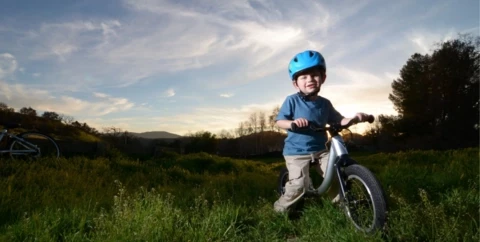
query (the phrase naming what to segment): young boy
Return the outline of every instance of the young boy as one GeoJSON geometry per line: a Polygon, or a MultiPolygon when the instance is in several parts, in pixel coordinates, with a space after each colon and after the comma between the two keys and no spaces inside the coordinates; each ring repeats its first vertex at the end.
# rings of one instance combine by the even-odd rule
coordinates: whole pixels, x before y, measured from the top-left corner
{"type": "MultiPolygon", "coordinates": [[[[306,127],[311,122],[320,127],[324,127],[327,124],[341,123],[343,125],[347,124],[351,119],[345,118],[333,108],[332,103],[327,99],[318,95],[320,89],[326,78],[326,66],[325,59],[318,51],[307,50],[294,56],[289,64],[289,72],[294,88],[299,92],[288,96],[282,105],[276,119],[276,125],[282,129],[286,129],[288,134],[284,146],[283,153],[289,173],[289,180],[285,186],[285,193],[274,204],[274,210],[281,212],[285,211],[292,205],[300,199],[311,184],[309,173],[309,163],[312,157],[319,158],[319,164],[314,168],[324,177],[328,159],[328,151],[325,144],[328,140],[326,133],[321,133],[310,130],[305,130],[293,132],[289,130],[293,122],[299,127],[306,127]]],[[[339,185],[337,180],[333,178],[331,187],[327,193],[331,197],[333,202],[339,202],[339,185]]],[[[361,121],[366,121],[369,115],[362,113],[357,113],[356,116],[361,121]]]]}

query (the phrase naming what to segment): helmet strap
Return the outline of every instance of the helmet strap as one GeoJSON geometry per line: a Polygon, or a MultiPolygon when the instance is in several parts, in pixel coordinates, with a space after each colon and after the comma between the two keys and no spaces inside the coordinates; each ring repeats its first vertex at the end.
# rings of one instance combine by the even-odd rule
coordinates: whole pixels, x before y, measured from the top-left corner
{"type": "MultiPolygon", "coordinates": [[[[318,87],[316,90],[310,93],[303,93],[300,89],[297,93],[303,98],[306,99],[310,99],[312,97],[317,96],[320,90],[319,89],[318,87]]],[[[296,83],[296,80],[293,81],[296,83]]]]}
{"type": "Polygon", "coordinates": [[[298,91],[298,95],[299,95],[305,99],[310,99],[310,98],[318,95],[319,91],[316,91],[306,94],[300,91],[298,91]]]}

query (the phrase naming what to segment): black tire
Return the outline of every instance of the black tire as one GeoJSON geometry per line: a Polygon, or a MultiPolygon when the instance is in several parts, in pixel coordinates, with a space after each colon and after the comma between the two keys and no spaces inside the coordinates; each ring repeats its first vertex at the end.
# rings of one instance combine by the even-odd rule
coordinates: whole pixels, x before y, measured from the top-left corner
{"type": "Polygon", "coordinates": [[[25,132],[18,135],[18,137],[23,139],[34,145],[39,148],[39,152],[35,152],[29,153],[21,152],[15,153],[14,150],[33,150],[33,147],[28,147],[28,145],[22,143],[16,140],[12,140],[10,144],[10,155],[12,159],[17,159],[21,157],[24,158],[32,158],[37,159],[41,157],[45,157],[58,158],[60,155],[60,150],[58,145],[54,139],[50,136],[39,132],[31,131],[29,132],[25,132]]]}
{"type": "Polygon", "coordinates": [[[349,217],[357,229],[369,234],[374,233],[379,230],[383,230],[387,219],[387,205],[383,189],[373,173],[363,166],[356,164],[345,167],[346,190],[345,188],[346,195],[342,200],[347,216],[349,217]],[[356,194],[356,192],[360,192],[362,194],[356,194]]]}
{"type": "Polygon", "coordinates": [[[288,169],[285,167],[283,167],[280,172],[279,176],[277,180],[277,193],[280,197],[281,196],[285,193],[285,185],[288,181],[288,169]]]}

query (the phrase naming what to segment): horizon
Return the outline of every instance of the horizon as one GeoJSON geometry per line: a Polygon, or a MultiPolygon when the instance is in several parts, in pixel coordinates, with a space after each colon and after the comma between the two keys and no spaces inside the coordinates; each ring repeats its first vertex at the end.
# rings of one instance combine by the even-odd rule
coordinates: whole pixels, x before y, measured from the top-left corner
{"type": "MultiPolygon", "coordinates": [[[[39,115],[46,111],[67,115],[100,131],[105,127],[114,127],[137,133],[162,131],[182,136],[200,131],[207,131],[216,134],[223,130],[232,131],[253,112],[264,111],[268,116],[275,106],[280,106],[288,95],[295,93],[288,75],[287,64],[295,54],[307,49],[319,50],[325,58],[327,65],[327,78],[319,95],[329,99],[337,110],[346,117],[352,117],[357,111],[376,115],[398,115],[388,97],[391,92],[391,83],[399,77],[400,69],[414,53],[430,54],[437,43],[454,39],[464,32],[479,36],[479,2],[471,0],[458,2],[448,1],[404,1],[398,2],[370,1],[322,3],[305,0],[298,1],[295,5],[265,0],[223,2],[193,1],[143,0],[61,2],[25,0],[3,3],[0,12],[0,100],[17,111],[23,107],[32,107],[39,115]]],[[[351,128],[352,132],[362,133],[369,124],[361,124],[351,128]]]]}

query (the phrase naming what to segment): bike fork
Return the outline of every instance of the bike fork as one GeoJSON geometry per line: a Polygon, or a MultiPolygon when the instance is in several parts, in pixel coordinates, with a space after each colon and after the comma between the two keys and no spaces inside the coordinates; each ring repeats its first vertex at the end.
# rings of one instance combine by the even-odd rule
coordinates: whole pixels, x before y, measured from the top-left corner
{"type": "Polygon", "coordinates": [[[340,164],[337,163],[335,167],[336,169],[337,176],[340,186],[341,196],[344,200],[346,197],[346,182],[343,177],[340,164]]]}

